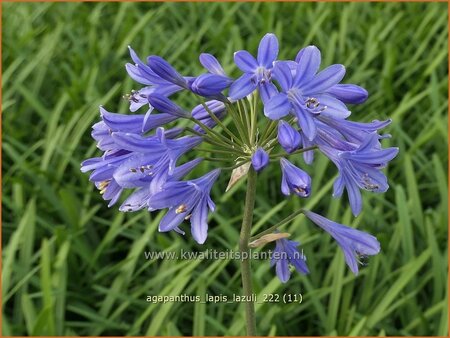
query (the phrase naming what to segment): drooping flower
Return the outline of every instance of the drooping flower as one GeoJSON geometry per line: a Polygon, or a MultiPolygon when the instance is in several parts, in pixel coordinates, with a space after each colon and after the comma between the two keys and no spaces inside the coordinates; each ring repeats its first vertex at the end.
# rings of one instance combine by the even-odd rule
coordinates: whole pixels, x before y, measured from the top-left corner
{"type": "Polygon", "coordinates": [[[251,158],[252,165],[254,169],[258,172],[265,168],[269,163],[269,156],[266,151],[263,148],[259,147],[258,148],[254,153],[251,158]]]}
{"type": "Polygon", "coordinates": [[[320,150],[329,158],[334,162],[338,169],[339,174],[334,183],[334,189],[333,196],[341,196],[344,189],[346,189],[353,214],[356,216],[361,212],[362,206],[362,199],[360,189],[378,193],[386,192],[389,187],[386,176],[381,170],[391,160],[397,155],[399,149],[394,147],[384,149],[380,149],[379,140],[379,135],[376,133],[371,133],[361,145],[357,146],[341,141],[334,140],[334,146],[338,142],[346,147],[335,148],[329,145],[319,145],[320,150]]]}
{"type": "Polygon", "coordinates": [[[300,147],[301,141],[301,137],[298,131],[293,128],[290,124],[280,119],[278,126],[278,141],[283,148],[287,153],[292,153],[300,147]]]}
{"type": "Polygon", "coordinates": [[[294,266],[297,271],[302,274],[308,274],[309,272],[308,268],[306,264],[306,260],[303,254],[296,248],[301,244],[298,242],[292,241],[285,238],[280,239],[276,240],[276,246],[274,252],[272,253],[271,264],[272,268],[275,264],[276,272],[278,277],[282,283],[286,283],[290,278],[291,272],[289,268],[289,264],[290,265],[294,266]]]}
{"type": "Polygon", "coordinates": [[[342,250],[347,264],[355,275],[357,275],[359,271],[358,266],[358,260],[360,256],[369,256],[378,254],[380,250],[380,244],[376,238],[369,234],[329,220],[326,218],[310,211],[305,210],[304,213],[310,220],[327,232],[335,239],[342,250]]]}
{"type": "Polygon", "coordinates": [[[297,195],[301,197],[309,197],[311,190],[311,178],[307,173],[300,169],[284,158],[280,158],[280,164],[282,171],[282,177],[281,190],[284,195],[288,196],[293,192],[297,195]]]}
{"type": "Polygon", "coordinates": [[[233,83],[230,88],[229,95],[232,99],[237,100],[245,97],[250,94],[256,89],[260,90],[261,97],[264,103],[266,98],[263,94],[268,90],[263,87],[272,85],[271,82],[273,63],[276,59],[278,55],[278,40],[274,34],[269,33],[262,38],[259,44],[257,58],[255,59],[248,51],[244,50],[237,51],[234,55],[234,60],[237,66],[244,74],[233,83]]]}
{"type": "Polygon", "coordinates": [[[161,191],[150,197],[149,204],[152,208],[157,209],[170,208],[161,221],[159,227],[159,231],[164,232],[172,230],[178,227],[185,219],[189,219],[191,223],[191,230],[193,237],[200,245],[206,242],[208,225],[207,223],[208,209],[214,212],[215,206],[209,195],[213,184],[219,175],[220,170],[216,169],[197,179],[186,181],[181,181],[167,182],[163,187],[161,191]]]}

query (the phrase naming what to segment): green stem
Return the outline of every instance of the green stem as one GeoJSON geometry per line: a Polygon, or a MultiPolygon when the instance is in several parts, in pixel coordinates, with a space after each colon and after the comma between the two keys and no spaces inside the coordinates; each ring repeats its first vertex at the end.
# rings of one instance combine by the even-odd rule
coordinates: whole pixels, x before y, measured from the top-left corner
{"type": "MultiPolygon", "coordinates": [[[[250,168],[247,175],[247,189],[246,194],[243,220],[240,235],[239,245],[241,257],[241,272],[243,289],[243,293],[246,299],[251,299],[253,292],[252,286],[251,267],[249,242],[253,218],[253,213],[255,201],[256,189],[256,173],[252,166],[250,168]]],[[[245,305],[245,314],[246,320],[247,336],[256,336],[256,327],[254,303],[252,301],[248,301],[244,303],[245,305]]]]}
{"type": "Polygon", "coordinates": [[[312,147],[303,148],[295,151],[289,154],[287,153],[280,153],[274,154],[269,157],[274,158],[275,158],[291,156],[291,155],[303,153],[305,152],[314,150],[318,148],[317,146],[310,146],[312,147]]]}
{"type": "Polygon", "coordinates": [[[202,104],[204,108],[210,116],[216,123],[218,125],[228,134],[231,138],[232,139],[241,146],[243,145],[241,141],[239,139],[231,130],[227,128],[223,122],[210,110],[206,104],[207,103],[202,102],[202,104]]]}

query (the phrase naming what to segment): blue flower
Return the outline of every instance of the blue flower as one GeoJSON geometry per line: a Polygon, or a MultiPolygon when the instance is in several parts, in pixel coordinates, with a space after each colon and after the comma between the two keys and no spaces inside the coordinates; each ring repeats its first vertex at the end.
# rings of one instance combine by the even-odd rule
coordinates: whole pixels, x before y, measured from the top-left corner
{"type": "Polygon", "coordinates": [[[310,220],[327,232],[335,239],[343,251],[347,265],[349,266],[352,272],[356,275],[358,274],[358,258],[361,256],[377,255],[380,250],[380,244],[376,238],[369,234],[329,220],[326,218],[310,211],[305,210],[304,213],[310,220]]]}
{"type": "Polygon", "coordinates": [[[136,211],[146,207],[151,211],[155,210],[150,206],[149,201],[150,197],[156,193],[160,192],[165,183],[171,181],[177,181],[181,179],[197,166],[202,160],[202,158],[197,158],[175,168],[173,174],[169,175],[167,168],[162,170],[156,171],[152,176],[150,181],[145,182],[141,181],[140,187],[133,192],[122,204],[119,209],[120,211],[127,212],[136,211]]]}
{"type": "MultiPolygon", "coordinates": [[[[238,100],[252,93],[255,89],[259,88],[262,95],[267,90],[260,88],[271,82],[271,75],[273,64],[278,55],[278,40],[274,34],[269,33],[264,36],[260,42],[256,60],[248,51],[244,50],[239,51],[234,54],[234,60],[237,66],[244,74],[233,83],[230,88],[229,95],[233,100],[238,100]]],[[[262,96],[263,102],[264,100],[264,96],[262,96]]]]}
{"type": "Polygon", "coordinates": [[[92,171],[90,177],[90,181],[94,182],[97,189],[99,189],[103,199],[110,201],[107,207],[110,207],[117,202],[123,190],[123,189],[113,177],[115,170],[125,161],[130,157],[131,153],[123,150],[117,150],[108,153],[101,157],[92,158],[86,160],[81,163],[81,171],[84,172],[92,171]]]}
{"type": "MultiPolygon", "coordinates": [[[[175,115],[169,114],[145,114],[127,115],[108,112],[107,110],[100,106],[100,114],[103,121],[102,123],[106,126],[108,137],[111,138],[111,132],[117,131],[134,133],[137,134],[145,133],[156,128],[173,121],[179,118],[175,115]]],[[[97,141],[98,139],[94,137],[97,141]]]]}
{"type": "Polygon", "coordinates": [[[287,62],[277,62],[273,70],[274,76],[280,85],[282,92],[272,97],[265,105],[264,112],[267,117],[274,120],[279,119],[292,112],[297,119],[299,125],[309,140],[313,140],[316,134],[316,127],[314,119],[318,114],[342,118],[348,117],[350,113],[345,104],[327,93],[326,91],[341,81],[345,74],[345,67],[342,65],[332,65],[315,75],[320,64],[320,52],[316,47],[310,46],[305,51],[299,61],[294,76],[291,68],[287,62]]]}
{"type": "Polygon", "coordinates": [[[386,176],[381,171],[387,164],[391,160],[397,155],[399,149],[395,147],[380,149],[379,136],[375,131],[367,137],[361,145],[353,145],[347,142],[341,141],[331,137],[328,145],[323,144],[319,145],[319,149],[329,158],[334,162],[338,169],[339,174],[334,184],[334,189],[333,196],[341,196],[345,187],[353,213],[356,217],[361,211],[362,207],[362,199],[360,189],[378,193],[386,192],[389,187],[386,176]]]}
{"type": "Polygon", "coordinates": [[[210,73],[203,74],[197,77],[193,82],[190,88],[195,93],[202,96],[212,98],[216,98],[221,101],[225,101],[227,99],[220,93],[225,89],[229,87],[233,81],[230,77],[228,77],[222,67],[218,61],[213,55],[206,53],[202,53],[199,58],[201,63],[210,73]]]}
{"type": "Polygon", "coordinates": [[[293,265],[298,272],[302,274],[308,274],[309,271],[304,258],[303,253],[299,252],[297,248],[300,244],[297,242],[283,238],[276,240],[276,246],[272,256],[271,262],[271,266],[275,265],[276,269],[276,273],[281,282],[285,283],[289,280],[291,273],[289,268],[289,264],[293,265]]]}
{"type": "MultiPolygon", "coordinates": [[[[130,103],[130,111],[134,112],[143,106],[149,104],[147,97],[152,93],[158,93],[165,96],[169,96],[176,92],[181,91],[182,87],[162,78],[158,75],[146,64],[140,59],[131,47],[128,47],[130,52],[131,57],[135,64],[127,63],[126,66],[126,70],[132,79],[147,86],[137,91],[133,90],[130,94],[124,96],[130,103]]],[[[149,106],[148,114],[153,109],[149,106]]]]}
{"type": "Polygon", "coordinates": [[[281,157],[280,162],[282,173],[282,177],[281,190],[283,194],[287,196],[291,194],[291,191],[297,195],[301,197],[309,197],[311,190],[311,179],[309,175],[301,169],[297,167],[287,160],[281,157]]]}
{"type": "Polygon", "coordinates": [[[254,153],[251,158],[252,165],[255,170],[255,171],[259,172],[269,164],[269,156],[265,150],[264,152],[264,148],[258,147],[256,151],[254,153]]]}
{"type": "Polygon", "coordinates": [[[292,153],[300,147],[301,141],[301,137],[298,131],[295,129],[288,123],[280,119],[278,126],[278,141],[283,148],[287,153],[292,153]]]}
{"type": "Polygon", "coordinates": [[[167,182],[163,187],[161,191],[150,197],[149,204],[152,208],[157,209],[170,208],[161,221],[159,227],[159,231],[164,232],[176,229],[185,219],[189,219],[191,223],[191,231],[194,238],[199,244],[203,244],[206,240],[208,226],[207,222],[208,210],[214,211],[215,205],[209,196],[212,186],[221,171],[217,169],[197,179],[186,181],[167,182]]]}
{"type": "Polygon", "coordinates": [[[146,176],[148,176],[150,172],[154,172],[154,167],[165,166],[167,163],[169,174],[172,174],[177,160],[182,155],[202,142],[202,138],[195,136],[185,136],[175,139],[167,138],[178,135],[182,130],[177,128],[172,130],[165,131],[161,127],[157,129],[156,135],[147,137],[135,134],[119,132],[113,132],[112,135],[115,143],[123,149],[134,153],[130,160],[116,174],[118,180],[125,182],[131,183],[136,179],[141,179],[146,176]]]}
{"type": "Polygon", "coordinates": [[[373,133],[389,125],[393,121],[390,119],[385,121],[381,121],[375,120],[369,123],[356,122],[340,119],[336,119],[329,117],[325,117],[323,116],[318,119],[322,122],[338,131],[347,140],[352,143],[359,144],[363,142],[373,133]]]}

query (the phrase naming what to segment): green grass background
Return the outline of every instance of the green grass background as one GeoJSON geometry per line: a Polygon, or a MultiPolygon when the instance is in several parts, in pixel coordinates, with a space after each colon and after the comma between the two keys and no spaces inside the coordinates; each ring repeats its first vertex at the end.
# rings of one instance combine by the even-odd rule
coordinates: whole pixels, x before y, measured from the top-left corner
{"type": "MultiPolygon", "coordinates": [[[[313,195],[307,200],[283,198],[279,191],[280,171],[275,164],[259,176],[255,229],[272,225],[303,205],[330,218],[377,235],[383,249],[356,278],[349,270],[335,242],[301,216],[285,228],[302,243],[311,273],[305,277],[295,273],[287,285],[280,284],[267,261],[255,261],[252,266],[254,286],[257,293],[303,293],[303,304],[257,304],[257,332],[264,335],[447,335],[447,87],[447,3],[336,3],[182,3],[71,3],[3,3],[2,64],[3,159],[2,232],[3,258],[2,271],[3,335],[244,335],[243,305],[187,303],[147,304],[146,295],[240,294],[239,261],[145,261],[144,250],[165,251],[220,249],[236,249],[245,187],[241,184],[224,194],[227,178],[223,174],[211,193],[219,208],[211,218],[208,242],[203,246],[196,245],[189,235],[161,234],[156,231],[161,215],[143,211],[126,215],[108,207],[79,168],[82,160],[99,154],[90,136],[90,125],[99,120],[98,107],[102,103],[108,110],[127,113],[127,104],[120,96],[139,86],[128,78],[123,65],[129,60],[127,45],[131,44],[140,55],[158,54],[168,59],[184,74],[197,74],[201,69],[196,57],[204,50],[216,54],[228,72],[238,75],[232,61],[233,51],[244,48],[254,52],[263,33],[276,32],[281,44],[280,58],[293,58],[300,47],[315,43],[322,51],[324,65],[341,62],[348,67],[345,82],[363,85],[371,94],[365,105],[352,107],[354,121],[394,118],[388,130],[393,136],[385,145],[400,146],[400,154],[387,168],[391,189],[384,195],[364,193],[364,212],[356,219],[351,215],[346,198],[332,199],[331,189],[336,170],[326,158],[318,155],[314,164],[306,169],[313,177],[313,195]]],[[[201,165],[197,175],[208,170],[208,164],[201,165]]]]}

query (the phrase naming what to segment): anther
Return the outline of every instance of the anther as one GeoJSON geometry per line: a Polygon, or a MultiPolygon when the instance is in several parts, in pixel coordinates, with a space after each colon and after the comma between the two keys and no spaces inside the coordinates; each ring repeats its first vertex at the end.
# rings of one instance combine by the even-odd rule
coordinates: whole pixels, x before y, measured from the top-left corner
{"type": "Polygon", "coordinates": [[[176,214],[179,214],[185,212],[187,210],[187,206],[184,204],[180,204],[182,205],[178,206],[176,210],[175,209],[176,214]]]}

